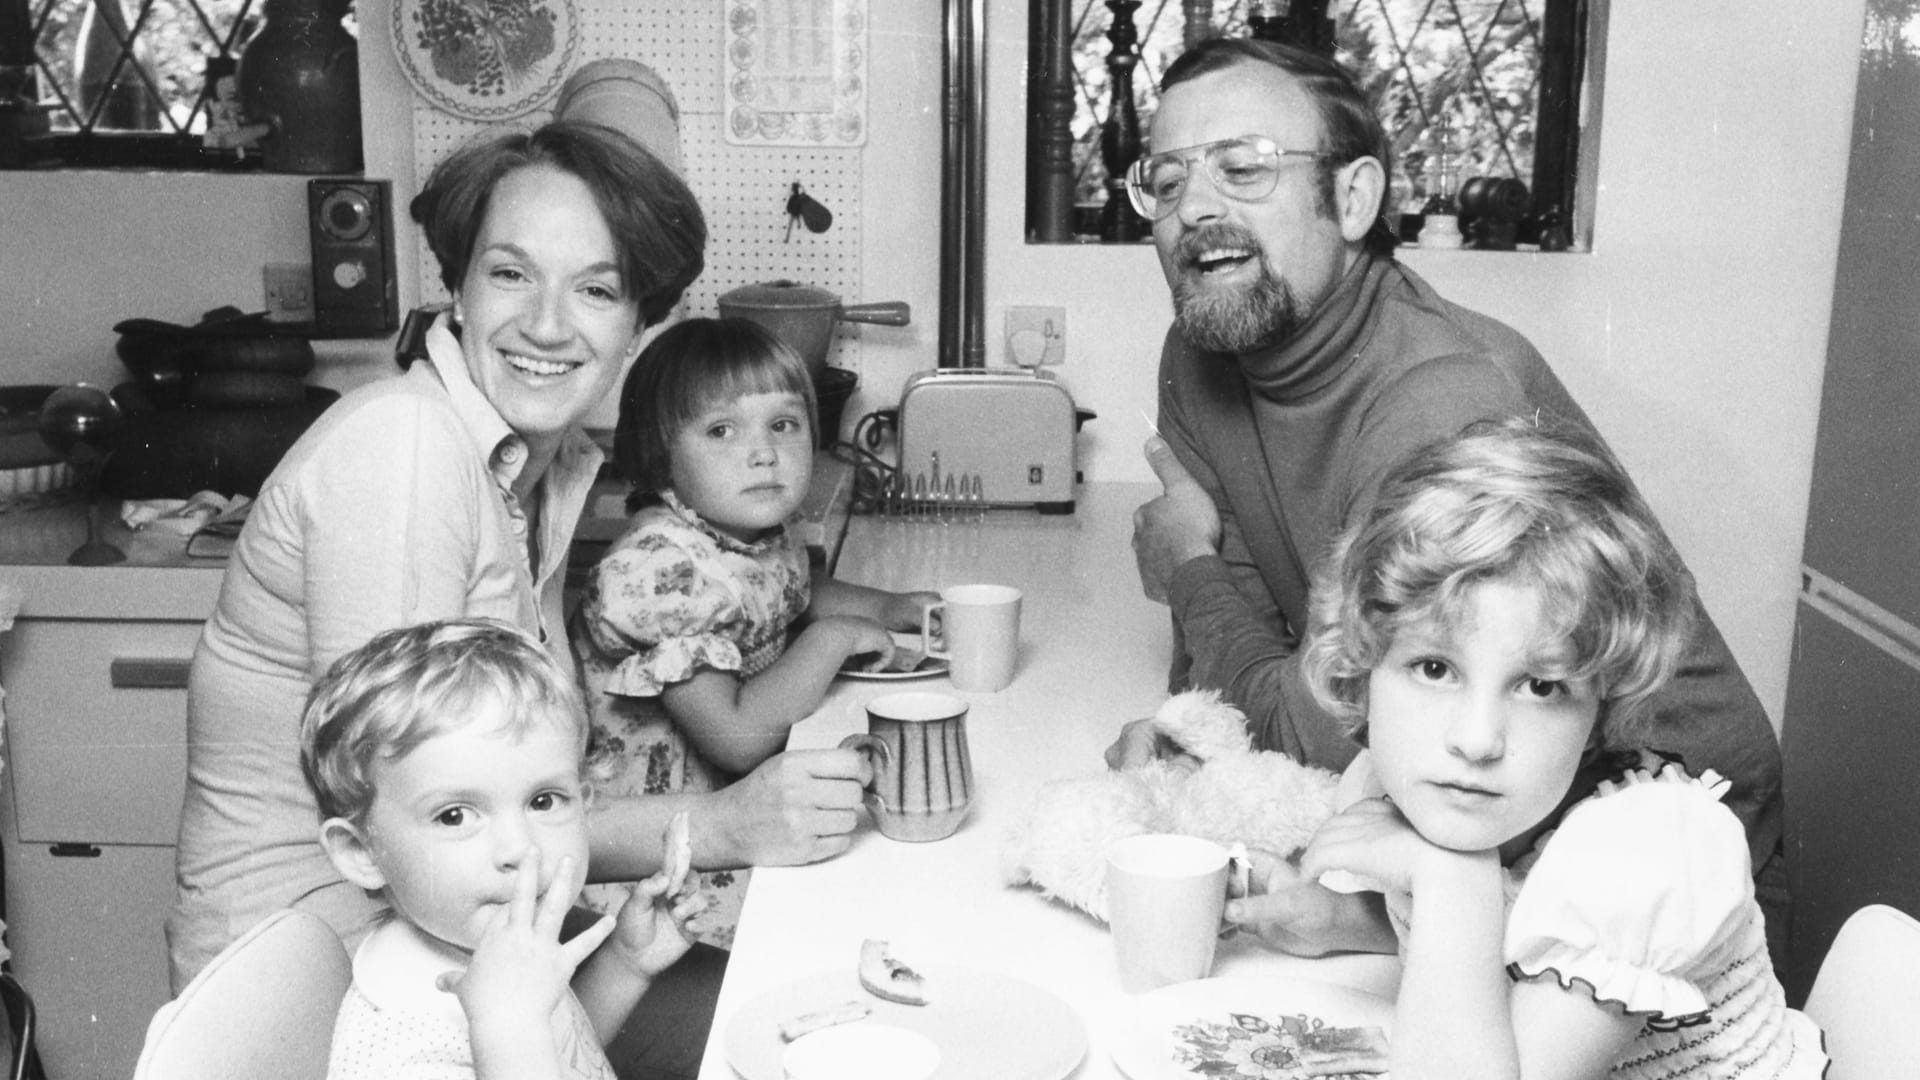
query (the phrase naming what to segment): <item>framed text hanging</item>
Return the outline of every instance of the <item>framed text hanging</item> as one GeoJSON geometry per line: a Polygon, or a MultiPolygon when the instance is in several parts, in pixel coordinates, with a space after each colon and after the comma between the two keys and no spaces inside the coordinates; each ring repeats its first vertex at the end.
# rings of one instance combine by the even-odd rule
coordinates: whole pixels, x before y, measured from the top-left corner
{"type": "Polygon", "coordinates": [[[725,13],[723,73],[724,126],[727,142],[737,145],[859,147],[866,139],[868,0],[720,0],[725,13]]]}

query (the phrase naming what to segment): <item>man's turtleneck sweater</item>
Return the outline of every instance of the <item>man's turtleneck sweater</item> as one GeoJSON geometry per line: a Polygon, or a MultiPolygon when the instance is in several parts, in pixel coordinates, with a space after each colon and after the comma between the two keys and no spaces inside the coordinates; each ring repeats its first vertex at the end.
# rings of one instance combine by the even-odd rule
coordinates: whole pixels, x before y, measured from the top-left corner
{"type": "MultiPolygon", "coordinates": [[[[1168,589],[1177,643],[1171,685],[1216,688],[1246,712],[1257,745],[1337,770],[1357,751],[1344,725],[1312,702],[1294,655],[1307,625],[1310,572],[1342,529],[1368,511],[1385,472],[1412,451],[1482,420],[1541,413],[1591,430],[1591,423],[1528,341],[1500,322],[1450,303],[1410,270],[1389,258],[1363,257],[1295,336],[1275,348],[1237,356],[1201,352],[1188,346],[1176,328],[1165,339],[1160,370],[1160,431],[1219,509],[1224,529],[1220,555],[1192,559],[1175,570],[1168,589]]],[[[1746,824],[1757,868],[1777,852],[1781,835],[1780,756],[1771,724],[1716,628],[1703,611],[1683,671],[1657,699],[1651,747],[1682,758],[1690,769],[1714,768],[1734,783],[1727,803],[1746,824]]]]}

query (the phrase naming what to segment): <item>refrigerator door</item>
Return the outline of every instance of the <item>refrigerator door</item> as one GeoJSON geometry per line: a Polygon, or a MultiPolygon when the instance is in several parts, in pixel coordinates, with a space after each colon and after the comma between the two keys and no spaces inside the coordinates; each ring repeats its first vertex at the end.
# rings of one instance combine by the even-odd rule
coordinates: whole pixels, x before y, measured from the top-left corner
{"type": "Polygon", "coordinates": [[[1783,750],[1787,807],[1789,877],[1793,898],[1790,969],[1780,973],[1792,1003],[1801,1001],[1839,927],[1859,906],[1880,902],[1920,914],[1920,721],[1920,668],[1871,640],[1878,635],[1842,610],[1806,600],[1800,606],[1783,750]]]}
{"type": "Polygon", "coordinates": [[[1920,89],[1920,53],[1880,4],[1869,5],[1860,71],[1803,563],[1810,583],[1801,606],[1783,726],[1788,855],[1793,900],[1789,1000],[1799,1002],[1841,922],[1857,907],[1879,901],[1920,916],[1920,733],[1920,675],[1909,664],[1920,649],[1920,521],[1920,300],[1920,89]]]}

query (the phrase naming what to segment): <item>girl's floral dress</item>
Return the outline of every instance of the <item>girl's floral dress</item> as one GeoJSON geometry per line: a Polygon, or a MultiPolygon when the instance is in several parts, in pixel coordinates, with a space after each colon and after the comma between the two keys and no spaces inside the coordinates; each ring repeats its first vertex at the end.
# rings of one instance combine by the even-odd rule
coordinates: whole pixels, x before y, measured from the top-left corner
{"type": "MultiPolygon", "coordinates": [[[[810,582],[807,553],[786,527],[750,545],[714,529],[669,491],[660,504],[641,509],[596,567],[572,622],[571,635],[591,718],[588,771],[598,794],[620,795],[715,791],[736,779],[708,763],[687,742],[661,703],[661,691],[708,668],[750,677],[768,668],[785,650],[790,626],[809,606],[810,582]]],[[[702,940],[729,949],[749,873],[744,869],[699,873],[700,887],[714,902],[702,940]]],[[[588,886],[585,903],[600,908],[612,902],[615,886],[588,886]]]]}

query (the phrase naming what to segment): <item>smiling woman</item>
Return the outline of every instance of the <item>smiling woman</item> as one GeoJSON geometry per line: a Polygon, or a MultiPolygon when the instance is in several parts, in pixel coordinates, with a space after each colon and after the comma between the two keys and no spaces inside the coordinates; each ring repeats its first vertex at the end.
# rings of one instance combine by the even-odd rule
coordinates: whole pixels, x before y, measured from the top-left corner
{"type": "MultiPolygon", "coordinates": [[[[381,904],[337,873],[316,842],[319,817],[301,779],[292,733],[309,688],[335,659],[390,628],[454,617],[496,617],[535,635],[567,672],[574,669],[560,610],[564,571],[573,531],[603,456],[581,428],[588,409],[609,394],[647,327],[665,317],[703,265],[706,230],[701,208],[678,175],[624,135],[599,126],[558,123],[490,138],[457,151],[437,168],[412,205],[456,302],[426,336],[426,358],[404,373],[345,395],[311,427],[268,478],[232,553],[219,601],[195,652],[189,684],[189,778],[178,847],[180,895],[167,925],[174,984],[180,987],[224,945],[274,910],[294,905],[322,915],[352,948],[375,924],[381,904]]],[[[662,807],[651,841],[655,847],[672,810],[662,807]]]]}

